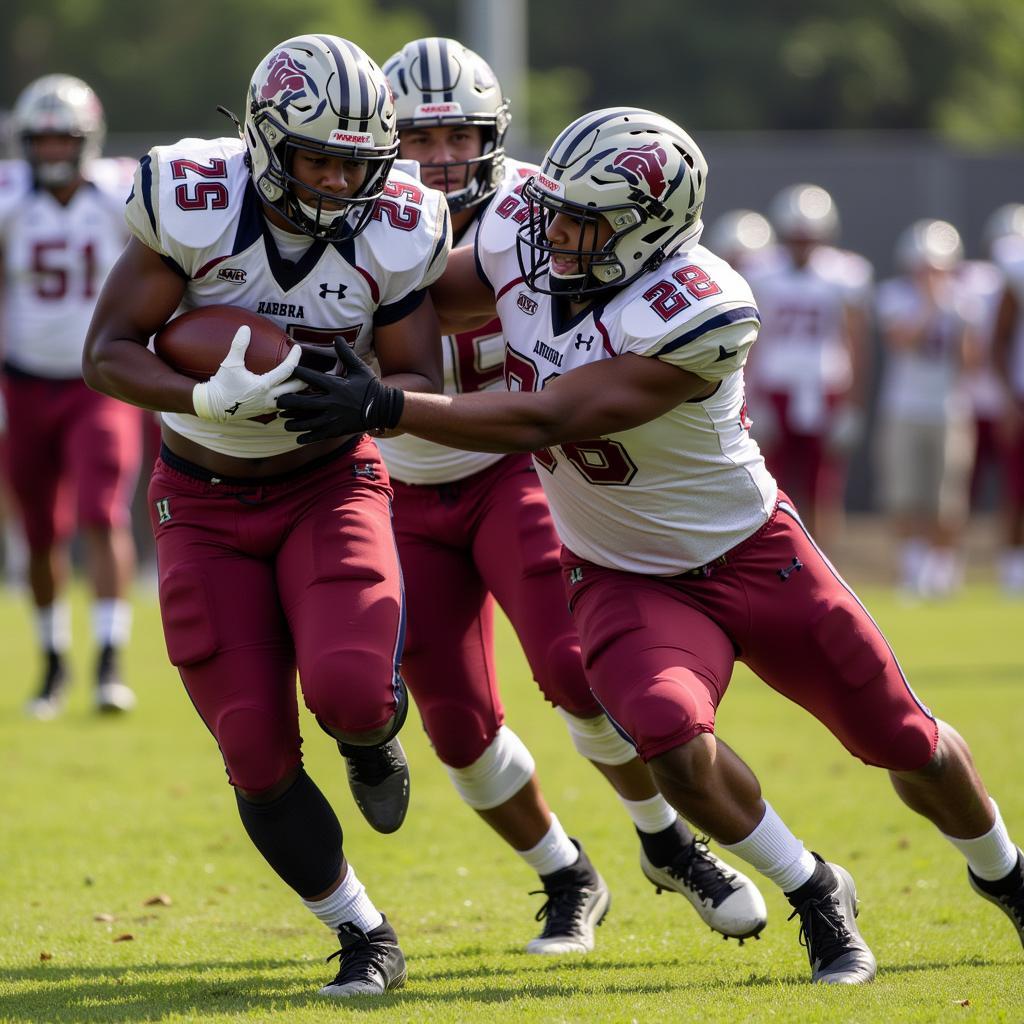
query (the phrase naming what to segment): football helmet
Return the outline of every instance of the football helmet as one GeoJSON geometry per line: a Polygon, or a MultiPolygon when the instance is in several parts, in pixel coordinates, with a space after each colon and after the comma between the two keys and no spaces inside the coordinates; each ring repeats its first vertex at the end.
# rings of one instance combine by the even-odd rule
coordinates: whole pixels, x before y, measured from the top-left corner
{"type": "Polygon", "coordinates": [[[521,192],[528,206],[528,216],[517,232],[517,256],[528,287],[547,294],[567,294],[573,299],[625,285],[659,265],[672,252],[699,239],[708,165],[699,148],[685,131],[667,118],[643,109],[618,107],[597,110],[575,120],[558,136],[544,157],[540,172],[526,181],[521,192]],[[564,213],[582,225],[576,248],[556,248],[546,236],[546,227],[557,213],[564,213]],[[575,256],[579,272],[573,275],[547,273],[552,256],[575,256]],[[603,221],[613,233],[601,247],[595,244],[603,221]]]}
{"type": "Polygon", "coordinates": [[[836,206],[830,194],[822,187],[811,184],[796,184],[780,191],[773,199],[769,207],[769,219],[779,237],[784,241],[808,241],[818,243],[827,243],[835,240],[839,232],[839,221],[836,206]]]}
{"type": "Polygon", "coordinates": [[[772,227],[767,219],[759,213],[748,209],[736,209],[724,213],[709,228],[703,243],[717,254],[728,260],[740,258],[762,252],[774,243],[775,237],[772,227]]]}
{"type": "Polygon", "coordinates": [[[897,264],[904,272],[911,273],[925,269],[940,270],[951,270],[963,259],[963,248],[960,235],[954,226],[946,221],[931,219],[924,219],[915,222],[906,228],[897,239],[894,256],[897,264]]]}
{"type": "Polygon", "coordinates": [[[453,213],[476,206],[492,196],[504,176],[504,141],[510,119],[508,102],[492,69],[478,54],[451,38],[427,37],[410,42],[382,65],[395,95],[399,132],[413,128],[466,125],[480,126],[483,132],[483,148],[480,157],[441,165],[422,165],[444,168],[448,205],[453,213]]]}
{"type": "Polygon", "coordinates": [[[105,135],[105,124],[102,106],[94,91],[83,81],[67,74],[50,74],[37,79],[25,88],[16,101],[12,114],[12,124],[23,145],[25,156],[31,166],[35,180],[44,187],[59,188],[69,185],[76,179],[85,163],[99,156],[105,135]],[[43,161],[38,158],[32,144],[33,137],[46,134],[65,135],[81,140],[77,155],[69,160],[43,161]]]}
{"type": "Polygon", "coordinates": [[[986,248],[990,250],[993,245],[1001,238],[1010,235],[1024,236],[1024,204],[1010,203],[1002,206],[993,211],[986,221],[983,230],[983,238],[986,248]]]}
{"type": "Polygon", "coordinates": [[[251,80],[242,135],[248,151],[252,177],[261,198],[280,212],[295,227],[314,238],[335,241],[355,236],[367,226],[375,203],[384,188],[398,150],[394,100],[386,78],[376,63],[357,46],[337,36],[313,34],[294,37],[274,47],[258,65],[251,80]],[[299,181],[292,173],[293,154],[298,149],[315,151],[326,156],[367,162],[366,179],[352,196],[342,197],[310,187],[299,181]],[[298,198],[296,187],[312,195],[308,201],[298,198]]]}

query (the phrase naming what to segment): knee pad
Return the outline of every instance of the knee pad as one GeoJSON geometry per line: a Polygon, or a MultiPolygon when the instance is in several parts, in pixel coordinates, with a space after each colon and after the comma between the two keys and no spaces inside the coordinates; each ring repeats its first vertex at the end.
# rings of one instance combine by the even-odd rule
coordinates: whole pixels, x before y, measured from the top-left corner
{"type": "Polygon", "coordinates": [[[615,766],[624,764],[638,756],[635,747],[623,737],[604,713],[592,718],[579,718],[560,707],[556,709],[566,722],[573,744],[580,755],[595,763],[615,766]]]}
{"type": "Polygon", "coordinates": [[[506,726],[502,726],[491,743],[477,760],[465,768],[445,767],[456,789],[464,801],[475,810],[487,810],[497,807],[515,795],[532,778],[535,768],[535,762],[527,748],[515,733],[506,726]]]}
{"type": "Polygon", "coordinates": [[[343,857],[342,849],[343,837],[341,826],[333,810],[320,790],[304,771],[300,771],[295,781],[280,797],[265,803],[250,801],[235,791],[239,814],[250,839],[267,862],[288,886],[305,899],[313,898],[333,885],[340,873],[343,857]]]}

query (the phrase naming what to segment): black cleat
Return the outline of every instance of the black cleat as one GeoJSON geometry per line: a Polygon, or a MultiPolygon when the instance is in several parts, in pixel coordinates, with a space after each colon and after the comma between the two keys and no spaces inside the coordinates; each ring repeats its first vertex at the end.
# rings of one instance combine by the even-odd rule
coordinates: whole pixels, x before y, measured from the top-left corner
{"type": "Polygon", "coordinates": [[[577,841],[572,839],[579,852],[579,858],[573,865],[541,877],[544,888],[530,894],[545,894],[547,899],[535,916],[537,921],[545,921],[541,935],[527,943],[527,952],[545,954],[580,953],[590,952],[594,947],[594,929],[601,924],[610,906],[610,894],[606,885],[577,841]]]}
{"type": "Polygon", "coordinates": [[[746,876],[717,857],[707,847],[707,837],[695,837],[679,850],[670,864],[660,868],[652,863],[643,847],[641,851],[641,867],[644,874],[660,894],[664,889],[680,893],[690,902],[703,921],[726,938],[738,938],[741,944],[747,938],[757,937],[767,924],[767,912],[764,900],[756,885],[746,876]]]}
{"type": "Polygon", "coordinates": [[[1018,847],[1018,858],[1015,867],[1006,878],[993,881],[988,881],[978,878],[968,867],[968,876],[971,887],[983,898],[998,906],[1011,920],[1023,945],[1024,945],[1024,853],[1018,847]]]}
{"type": "Polygon", "coordinates": [[[133,691],[120,677],[117,652],[116,648],[108,646],[103,648],[98,660],[96,675],[95,706],[100,713],[122,713],[132,710],[136,704],[136,697],[133,691]]]}
{"type": "Polygon", "coordinates": [[[318,990],[320,995],[337,998],[361,995],[380,995],[403,986],[407,976],[406,964],[394,930],[385,918],[380,925],[366,934],[353,923],[343,923],[338,932],[341,948],[327,959],[340,958],[339,972],[334,980],[318,990]]]}
{"type": "Polygon", "coordinates": [[[68,679],[66,667],[62,658],[56,651],[49,650],[45,652],[46,662],[38,695],[28,702],[25,710],[27,715],[38,720],[50,720],[56,717],[64,707],[68,679]]]}
{"type": "Polygon", "coordinates": [[[386,743],[376,746],[360,746],[338,741],[338,748],[345,759],[348,779],[353,798],[366,820],[376,831],[387,834],[397,831],[403,823],[408,809],[410,793],[410,778],[407,760],[399,740],[395,737],[386,743]]]}
{"type": "Polygon", "coordinates": [[[789,919],[799,915],[801,922],[799,942],[806,947],[812,971],[812,982],[830,984],[860,984],[872,981],[877,971],[876,960],[860,933],[855,921],[858,911],[855,885],[852,878],[844,868],[832,863],[825,864],[818,855],[814,854],[820,865],[829,868],[836,882],[824,895],[807,897],[797,904],[789,919]]]}

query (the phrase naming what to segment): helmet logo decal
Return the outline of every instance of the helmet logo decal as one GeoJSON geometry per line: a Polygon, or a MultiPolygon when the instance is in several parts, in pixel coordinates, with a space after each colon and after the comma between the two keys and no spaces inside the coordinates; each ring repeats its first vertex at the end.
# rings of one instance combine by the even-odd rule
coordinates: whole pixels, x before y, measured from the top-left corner
{"type": "Polygon", "coordinates": [[[283,106],[293,98],[305,96],[307,86],[314,95],[318,95],[316,83],[294,59],[287,51],[279,51],[269,60],[266,79],[260,90],[260,98],[266,102],[286,92],[279,105],[283,106]]]}
{"type": "Polygon", "coordinates": [[[646,184],[646,190],[654,199],[661,200],[670,187],[663,170],[668,161],[667,153],[659,143],[654,142],[636,149],[619,151],[610,164],[605,167],[606,172],[621,175],[634,189],[646,184]]]}

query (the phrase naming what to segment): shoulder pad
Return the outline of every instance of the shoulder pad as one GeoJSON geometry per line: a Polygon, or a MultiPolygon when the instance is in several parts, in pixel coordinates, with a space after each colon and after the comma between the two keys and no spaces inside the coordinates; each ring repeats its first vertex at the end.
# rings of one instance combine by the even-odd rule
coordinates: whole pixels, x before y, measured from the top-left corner
{"type": "Polygon", "coordinates": [[[17,209],[26,195],[31,189],[31,173],[28,163],[22,160],[0,160],[0,217],[5,217],[10,213],[17,209]]]}
{"type": "Polygon", "coordinates": [[[522,177],[515,175],[503,182],[489,202],[481,217],[477,238],[477,245],[482,252],[496,254],[505,252],[515,247],[518,228],[525,221],[527,214],[527,206],[521,195],[524,182],[529,175],[522,177]]]}

